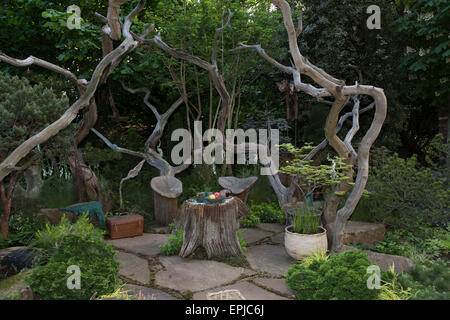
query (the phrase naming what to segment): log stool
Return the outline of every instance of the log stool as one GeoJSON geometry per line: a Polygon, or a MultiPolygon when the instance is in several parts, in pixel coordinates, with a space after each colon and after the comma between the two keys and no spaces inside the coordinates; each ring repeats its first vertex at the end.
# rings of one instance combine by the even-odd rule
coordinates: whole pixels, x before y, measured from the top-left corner
{"type": "Polygon", "coordinates": [[[181,181],[174,177],[170,176],[161,176],[151,179],[151,187],[154,192],[154,197],[155,219],[157,224],[161,226],[166,226],[170,223],[176,218],[178,207],[178,198],[182,192],[182,185],[181,181]]]}
{"type": "Polygon", "coordinates": [[[182,257],[189,257],[200,245],[204,248],[209,258],[214,257],[234,256],[243,254],[236,231],[239,229],[239,221],[240,215],[246,216],[250,215],[243,201],[236,197],[230,197],[225,199],[223,203],[199,203],[192,199],[185,201],[182,207],[178,220],[180,225],[183,226],[183,245],[179,254],[182,257]]]}
{"type": "Polygon", "coordinates": [[[220,177],[218,181],[220,186],[231,191],[233,196],[239,197],[246,204],[248,197],[249,193],[251,189],[256,182],[258,178],[257,177],[239,178],[231,176],[226,177],[220,177]]]}

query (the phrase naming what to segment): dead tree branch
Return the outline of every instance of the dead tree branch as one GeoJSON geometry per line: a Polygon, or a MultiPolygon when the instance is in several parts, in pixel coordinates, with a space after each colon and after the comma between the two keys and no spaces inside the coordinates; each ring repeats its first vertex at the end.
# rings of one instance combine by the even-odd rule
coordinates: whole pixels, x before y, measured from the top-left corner
{"type": "MultiPolygon", "coordinates": [[[[319,99],[330,96],[335,98],[326,120],[325,129],[325,136],[328,142],[338,154],[349,164],[357,160],[357,173],[355,183],[353,187],[349,184],[353,178],[353,169],[348,170],[345,174],[349,179],[341,183],[336,187],[335,191],[345,191],[352,190],[343,207],[338,210],[338,206],[342,197],[341,192],[332,194],[327,198],[324,215],[332,246],[332,252],[340,251],[342,247],[343,229],[345,223],[353,212],[364,190],[368,177],[368,162],[370,149],[373,143],[378,136],[386,116],[387,108],[387,101],[383,90],[372,86],[362,85],[347,86],[343,81],[335,78],[310,62],[301,54],[297,41],[298,33],[294,26],[290,5],[286,0],[272,0],[270,1],[282,11],[284,25],[288,35],[289,51],[293,61],[293,66],[289,67],[282,65],[267,55],[259,45],[252,46],[241,44],[236,50],[243,48],[253,48],[266,60],[280,70],[292,74],[296,89],[319,99]],[[375,114],[371,125],[359,144],[358,152],[351,145],[351,141],[359,128],[359,101],[356,101],[352,112],[353,120],[352,128],[343,141],[336,135],[339,123],[339,115],[351,96],[367,95],[373,98],[375,106],[375,114]],[[319,88],[302,84],[300,75],[306,75],[319,85],[319,88]]],[[[278,185],[277,176],[268,177],[273,183],[275,192],[279,193],[287,189],[278,185]]]]}
{"type": "MultiPolygon", "coordinates": [[[[4,160],[0,164],[0,182],[11,172],[10,167],[13,167],[33,149],[38,145],[43,143],[55,135],[60,131],[68,126],[75,118],[79,111],[88,105],[96,90],[103,73],[107,67],[117,59],[119,59],[131,49],[135,47],[137,43],[133,38],[129,32],[132,22],[134,18],[144,6],[145,1],[141,1],[137,7],[126,17],[123,29],[123,33],[125,37],[124,41],[115,49],[103,58],[96,67],[94,71],[91,79],[87,84],[84,92],[60,118],[45,128],[40,132],[29,138],[18,147],[4,160]]],[[[47,64],[39,62],[42,66],[51,67],[47,64]]],[[[52,68],[66,73],[64,70],[52,68]]],[[[72,78],[72,75],[68,75],[72,78]]]]}

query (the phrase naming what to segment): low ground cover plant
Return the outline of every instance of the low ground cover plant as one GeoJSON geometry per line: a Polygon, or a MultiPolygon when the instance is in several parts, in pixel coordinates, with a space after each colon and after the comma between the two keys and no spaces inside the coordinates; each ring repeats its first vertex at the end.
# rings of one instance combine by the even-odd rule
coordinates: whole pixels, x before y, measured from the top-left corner
{"type": "MultiPolygon", "coordinates": [[[[176,228],[173,223],[169,225],[169,230],[173,232],[169,237],[169,241],[167,243],[160,245],[161,250],[161,254],[165,256],[176,255],[180,252],[183,244],[183,228],[176,228]]],[[[245,240],[242,236],[243,230],[237,230],[237,234],[241,248],[245,252],[247,248],[247,244],[245,240]]]]}
{"type": "Polygon", "coordinates": [[[41,229],[45,226],[37,220],[35,214],[30,214],[16,213],[10,218],[9,225],[9,233],[7,238],[0,234],[0,249],[15,246],[27,246],[34,241],[36,232],[41,229]]]}
{"type": "Polygon", "coordinates": [[[401,274],[399,277],[399,282],[405,287],[411,287],[414,294],[413,299],[422,300],[450,300],[450,273],[448,272],[450,264],[447,260],[438,260],[431,263],[421,264],[415,265],[409,272],[401,274]]]}
{"type": "Polygon", "coordinates": [[[357,248],[383,253],[403,256],[414,259],[418,262],[425,260],[434,260],[446,257],[450,251],[450,233],[442,228],[436,227],[419,227],[412,229],[407,229],[405,228],[387,232],[384,239],[371,246],[356,245],[357,248]]]}
{"type": "Polygon", "coordinates": [[[104,232],[90,224],[88,216],[84,213],[73,225],[64,217],[58,226],[47,226],[45,230],[38,232],[36,241],[32,244],[34,248],[43,254],[42,265],[35,267],[31,275],[25,280],[40,299],[57,299],[80,300],[90,299],[95,293],[97,296],[110,294],[117,290],[119,283],[119,263],[114,260],[115,251],[111,245],[107,245],[104,240],[104,232]],[[80,270],[80,289],[69,289],[67,285],[68,278],[72,275],[68,271],[68,266],[78,266],[80,270]]]}
{"type": "MultiPolygon", "coordinates": [[[[367,281],[370,275],[367,272],[367,268],[372,264],[368,259],[366,254],[358,250],[349,250],[329,257],[324,253],[319,253],[305,259],[301,263],[293,265],[288,271],[286,281],[287,286],[296,292],[297,299],[302,300],[369,300],[378,299],[381,290],[369,289],[367,285],[367,281]]],[[[393,277],[390,273],[382,271],[381,279],[385,281],[391,281],[393,277]]]]}
{"type": "Polygon", "coordinates": [[[269,202],[271,203],[264,202],[260,203],[256,203],[250,202],[249,208],[250,216],[245,218],[241,218],[241,223],[242,227],[247,228],[252,228],[256,227],[261,223],[279,223],[283,225],[285,224],[285,216],[282,210],[276,202],[269,202]]]}
{"type": "Polygon", "coordinates": [[[161,254],[167,256],[173,255],[177,255],[180,251],[182,247],[183,243],[183,229],[181,228],[175,228],[174,224],[170,224],[169,226],[169,230],[171,231],[175,231],[174,233],[169,236],[169,239],[167,243],[160,245],[161,250],[161,254]]]}

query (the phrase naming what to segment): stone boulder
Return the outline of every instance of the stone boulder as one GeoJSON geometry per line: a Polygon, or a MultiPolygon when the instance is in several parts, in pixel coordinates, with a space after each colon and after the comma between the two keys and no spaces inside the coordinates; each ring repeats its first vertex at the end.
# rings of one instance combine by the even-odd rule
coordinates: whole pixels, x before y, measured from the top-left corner
{"type": "Polygon", "coordinates": [[[26,247],[20,246],[18,247],[12,247],[0,250],[0,274],[10,276],[14,275],[18,273],[24,269],[31,269],[37,262],[39,258],[32,250],[26,247]]]}
{"type": "Polygon", "coordinates": [[[348,221],[344,229],[344,234],[343,243],[347,244],[351,243],[356,244],[371,245],[383,239],[387,230],[383,224],[378,224],[365,222],[353,221],[348,221]]]}
{"type": "MultiPolygon", "coordinates": [[[[366,222],[354,221],[347,221],[347,222],[344,228],[343,244],[355,244],[372,245],[379,241],[383,239],[386,232],[386,228],[383,224],[379,224],[366,222]]],[[[328,238],[332,233],[334,225],[331,223],[324,226],[328,232],[328,238]]]]}
{"type": "Polygon", "coordinates": [[[371,262],[380,266],[380,268],[386,271],[389,270],[390,266],[393,266],[396,274],[400,273],[404,271],[409,271],[413,265],[413,263],[411,259],[401,256],[385,254],[371,251],[367,250],[362,251],[367,254],[368,258],[371,262]]]}
{"type": "Polygon", "coordinates": [[[45,223],[48,223],[52,225],[58,225],[60,222],[64,214],[68,218],[71,223],[72,221],[72,223],[76,221],[76,217],[73,213],[64,211],[60,211],[59,209],[55,208],[44,208],[46,209],[41,209],[38,213],[37,217],[38,221],[45,223]]]}
{"type": "MultiPolygon", "coordinates": [[[[411,259],[401,256],[387,254],[375,252],[368,250],[361,250],[367,254],[368,259],[374,264],[378,265],[382,270],[388,271],[392,265],[396,274],[398,274],[404,271],[409,271],[414,264],[411,259]]],[[[349,250],[359,250],[353,247],[344,245],[343,248],[344,251],[349,250]]]]}

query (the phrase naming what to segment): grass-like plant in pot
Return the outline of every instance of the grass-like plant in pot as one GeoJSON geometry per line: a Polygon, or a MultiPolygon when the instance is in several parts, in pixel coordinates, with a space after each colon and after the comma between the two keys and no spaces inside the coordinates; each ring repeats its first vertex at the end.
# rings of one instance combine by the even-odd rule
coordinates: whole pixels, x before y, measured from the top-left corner
{"type": "Polygon", "coordinates": [[[321,213],[305,200],[311,198],[316,190],[320,188],[328,188],[348,178],[342,173],[349,167],[340,157],[327,157],[328,163],[324,164],[314,165],[311,160],[305,159],[310,150],[314,148],[311,144],[306,144],[300,148],[296,148],[290,144],[284,144],[279,146],[280,150],[290,153],[293,157],[286,165],[280,168],[279,172],[292,176],[294,179],[294,183],[305,199],[301,206],[295,206],[288,209],[288,216],[292,216],[292,224],[287,226],[285,231],[285,246],[287,251],[294,259],[299,260],[319,250],[327,250],[327,239],[326,230],[320,224],[320,219],[321,213]]]}

